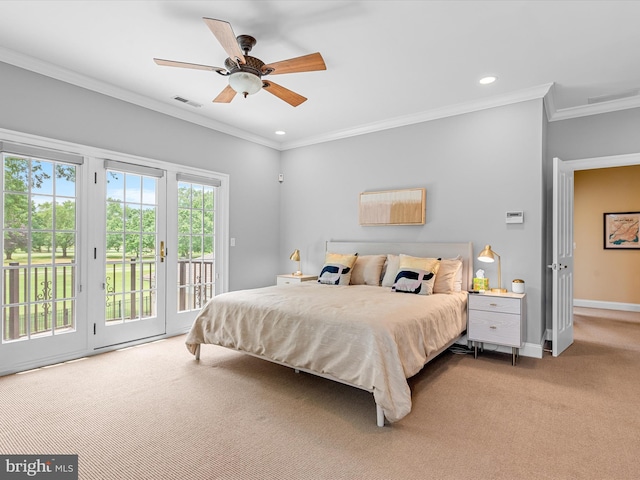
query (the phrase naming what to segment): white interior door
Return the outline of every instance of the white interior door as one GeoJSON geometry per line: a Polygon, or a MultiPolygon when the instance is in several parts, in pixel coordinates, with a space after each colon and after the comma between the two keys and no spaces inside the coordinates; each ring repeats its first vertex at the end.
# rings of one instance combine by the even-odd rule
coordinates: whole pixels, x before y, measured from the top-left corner
{"type": "Polygon", "coordinates": [[[166,296],[165,242],[166,236],[166,176],[164,170],[112,161],[104,161],[104,168],[96,170],[96,189],[102,198],[103,208],[101,225],[95,224],[96,238],[95,262],[101,262],[102,280],[102,295],[96,295],[100,311],[94,324],[95,349],[165,334],[166,330],[165,300],[166,296]]]}
{"type": "Polygon", "coordinates": [[[548,266],[552,271],[552,356],[558,356],[573,343],[573,271],[574,263],[573,252],[574,248],[573,233],[574,172],[573,167],[569,166],[558,158],[553,158],[553,257],[552,264],[548,266]]]}

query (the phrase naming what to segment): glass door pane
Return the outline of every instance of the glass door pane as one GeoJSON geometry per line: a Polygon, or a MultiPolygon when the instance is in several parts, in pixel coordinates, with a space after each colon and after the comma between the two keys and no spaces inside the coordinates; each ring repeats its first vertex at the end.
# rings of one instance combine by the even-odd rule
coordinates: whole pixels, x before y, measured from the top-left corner
{"type": "Polygon", "coordinates": [[[177,283],[177,311],[182,312],[198,310],[214,295],[215,287],[215,253],[214,249],[215,241],[214,235],[215,203],[215,187],[211,186],[179,181],[178,186],[178,238],[177,283]]]}
{"type": "Polygon", "coordinates": [[[164,306],[158,303],[164,297],[159,290],[165,288],[164,280],[159,281],[164,272],[160,265],[164,260],[160,253],[164,212],[164,178],[110,168],[105,174],[104,266],[104,320],[99,333],[98,345],[110,345],[161,334],[165,332],[164,306]]]}
{"type": "Polygon", "coordinates": [[[2,157],[3,165],[3,228],[2,245],[4,256],[2,267],[2,283],[3,297],[1,342],[8,343],[67,334],[76,330],[76,278],[77,272],[76,249],[78,230],[76,206],[76,183],[77,165],[4,153],[2,157]]]}

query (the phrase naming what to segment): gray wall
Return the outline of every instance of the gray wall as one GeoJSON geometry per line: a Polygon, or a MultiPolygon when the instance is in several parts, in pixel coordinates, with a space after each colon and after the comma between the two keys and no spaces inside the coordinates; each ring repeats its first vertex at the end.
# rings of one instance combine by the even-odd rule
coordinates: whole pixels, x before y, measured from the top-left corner
{"type": "Polygon", "coordinates": [[[549,159],[556,157],[566,160],[574,160],[597,157],[619,155],[640,152],[640,107],[616,112],[560,121],[550,122],[548,130],[547,155],[549,159]]]}
{"type": "MultiPolygon", "coordinates": [[[[286,178],[281,186],[281,230],[280,271],[289,273],[294,266],[287,258],[294,248],[301,249],[303,273],[317,274],[322,264],[326,240],[413,241],[473,241],[475,256],[487,242],[502,256],[503,286],[509,288],[512,278],[525,279],[528,298],[527,342],[540,344],[545,325],[542,268],[544,256],[543,163],[543,112],[542,99],[521,103],[282,152],[282,170],[286,178]],[[425,186],[427,190],[427,220],[425,226],[361,227],[358,223],[358,197],[360,192],[425,186]],[[509,210],[524,210],[525,224],[506,225],[505,214],[509,210]]],[[[495,286],[497,279],[496,266],[475,261],[474,271],[483,267],[495,286]]]]}
{"type": "Polygon", "coordinates": [[[230,249],[229,269],[230,273],[229,288],[233,290],[273,284],[277,267],[279,248],[279,195],[277,178],[281,152],[190,123],[0,62],[0,128],[7,129],[148,158],[192,166],[230,175],[230,236],[236,238],[237,246],[230,249]]]}
{"type": "MultiPolygon", "coordinates": [[[[544,207],[543,157],[544,131],[542,99],[281,152],[267,148],[24,70],[0,62],[0,127],[12,130],[230,174],[230,236],[236,238],[237,246],[230,249],[230,290],[273,284],[277,273],[290,272],[295,266],[287,259],[294,247],[302,250],[302,269],[308,273],[317,273],[322,263],[326,240],[434,241],[473,241],[475,254],[488,242],[502,257],[503,286],[509,287],[512,278],[523,278],[527,282],[528,304],[527,342],[538,344],[544,331],[544,280],[541,266],[544,262],[546,222],[544,207]],[[427,190],[427,222],[424,226],[362,227],[358,225],[357,205],[359,192],[424,186],[427,190]],[[524,210],[525,224],[505,225],[506,210],[524,210]],[[279,171],[285,174],[284,184],[276,182],[279,171]]],[[[495,265],[475,263],[474,271],[483,267],[495,285],[497,279],[495,265]]]]}

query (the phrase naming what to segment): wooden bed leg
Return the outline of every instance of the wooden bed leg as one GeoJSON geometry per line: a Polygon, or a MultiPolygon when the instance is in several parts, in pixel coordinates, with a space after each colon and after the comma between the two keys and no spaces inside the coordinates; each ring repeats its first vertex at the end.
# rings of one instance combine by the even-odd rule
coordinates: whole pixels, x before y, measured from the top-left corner
{"type": "Polygon", "coordinates": [[[196,360],[200,360],[201,344],[198,344],[196,348],[195,357],[196,360]]]}
{"type": "Polygon", "coordinates": [[[385,422],[385,418],[384,413],[380,405],[376,404],[377,425],[379,427],[384,427],[385,422]]]}

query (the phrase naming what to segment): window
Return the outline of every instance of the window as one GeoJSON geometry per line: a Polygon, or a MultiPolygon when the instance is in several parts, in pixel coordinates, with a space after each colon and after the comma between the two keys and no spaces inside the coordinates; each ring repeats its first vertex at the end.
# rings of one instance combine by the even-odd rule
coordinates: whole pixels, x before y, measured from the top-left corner
{"type": "Polygon", "coordinates": [[[78,163],[82,163],[82,158],[64,154],[58,155],[59,160],[30,156],[29,153],[42,153],[39,149],[15,148],[0,143],[0,150],[15,151],[19,153],[2,153],[3,223],[2,247],[3,257],[1,286],[3,298],[2,319],[2,343],[11,342],[45,336],[51,336],[74,331],[76,327],[76,278],[78,274],[76,251],[78,228],[76,207],[78,163]]]}

